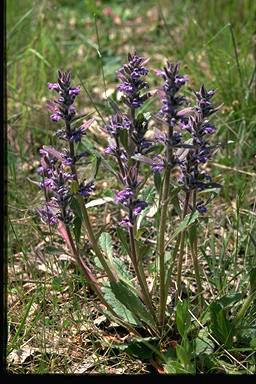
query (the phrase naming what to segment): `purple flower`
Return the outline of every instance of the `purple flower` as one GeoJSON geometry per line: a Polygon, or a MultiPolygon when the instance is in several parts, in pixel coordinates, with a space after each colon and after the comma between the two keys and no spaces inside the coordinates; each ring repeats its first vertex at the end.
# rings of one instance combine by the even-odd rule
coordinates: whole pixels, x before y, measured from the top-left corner
{"type": "Polygon", "coordinates": [[[117,154],[117,149],[116,145],[113,141],[109,141],[109,146],[104,149],[104,151],[106,154],[110,154],[115,155],[117,154]]]}
{"type": "Polygon", "coordinates": [[[199,212],[199,213],[203,214],[207,212],[207,209],[205,205],[204,201],[201,200],[196,203],[196,208],[199,212]]]}
{"type": "Polygon", "coordinates": [[[203,118],[207,117],[216,112],[219,108],[212,105],[211,98],[215,95],[216,91],[214,89],[207,92],[203,84],[198,92],[195,92],[195,93],[197,100],[198,106],[198,110],[200,110],[203,116],[203,118]]]}
{"type": "Polygon", "coordinates": [[[104,128],[108,133],[108,134],[114,137],[120,136],[119,135],[121,130],[129,130],[131,127],[131,122],[127,116],[119,114],[116,114],[110,117],[109,125],[108,123],[104,128]]]}
{"type": "Polygon", "coordinates": [[[89,182],[89,183],[85,185],[82,182],[79,186],[79,191],[80,195],[86,198],[92,193],[95,189],[93,182],[89,182]]]}
{"type": "Polygon", "coordinates": [[[70,88],[69,91],[70,96],[71,95],[75,95],[75,96],[79,94],[80,92],[80,87],[73,87],[75,88],[70,88]]]}
{"type": "Polygon", "coordinates": [[[123,218],[125,219],[121,220],[119,224],[124,227],[127,228],[132,228],[133,226],[133,225],[129,219],[127,218],[123,218]]]}
{"type": "Polygon", "coordinates": [[[51,90],[53,90],[57,91],[59,93],[61,89],[59,84],[57,83],[50,83],[49,81],[48,86],[48,88],[51,90]]]}
{"type": "Polygon", "coordinates": [[[56,215],[53,210],[50,206],[51,205],[47,204],[45,206],[37,210],[38,213],[40,218],[44,224],[53,225],[57,224],[58,220],[56,215]]]}
{"type": "Polygon", "coordinates": [[[54,185],[54,181],[51,179],[44,179],[44,180],[41,184],[41,188],[46,188],[53,189],[55,184],[54,185]]]}
{"type": "Polygon", "coordinates": [[[126,201],[134,196],[134,192],[129,188],[127,188],[119,192],[117,192],[114,198],[115,205],[116,204],[122,204],[126,202],[128,202],[126,201]]]}
{"type": "Polygon", "coordinates": [[[59,219],[60,220],[67,225],[71,224],[73,220],[73,218],[74,216],[72,211],[68,208],[67,208],[62,211],[58,213],[57,212],[57,216],[59,219]]]}
{"type": "Polygon", "coordinates": [[[144,208],[145,209],[148,205],[145,201],[137,200],[133,203],[133,212],[134,216],[138,216],[141,212],[144,208]]]}
{"type": "Polygon", "coordinates": [[[152,169],[154,173],[161,172],[163,171],[164,167],[164,162],[161,158],[160,155],[156,155],[153,159],[152,169]]]}

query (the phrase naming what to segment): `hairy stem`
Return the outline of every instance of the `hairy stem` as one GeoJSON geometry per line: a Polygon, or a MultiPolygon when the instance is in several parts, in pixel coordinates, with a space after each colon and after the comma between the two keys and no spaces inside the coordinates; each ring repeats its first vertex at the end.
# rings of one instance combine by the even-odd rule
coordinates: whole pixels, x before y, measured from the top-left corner
{"type": "MultiPolygon", "coordinates": [[[[181,233],[180,243],[180,247],[178,260],[177,277],[177,286],[176,301],[181,294],[181,282],[182,268],[184,249],[185,237],[186,229],[184,229],[181,233]]],[[[190,192],[186,192],[184,208],[183,209],[183,211],[182,219],[183,221],[187,213],[190,196],[190,192]]]]}
{"type": "Polygon", "coordinates": [[[166,168],[164,177],[163,186],[160,203],[161,205],[161,211],[159,232],[158,245],[159,266],[160,270],[160,296],[159,319],[160,326],[163,329],[165,317],[165,310],[166,302],[165,297],[166,297],[165,274],[165,268],[164,264],[165,252],[165,246],[164,239],[165,241],[166,223],[167,213],[168,209],[169,197],[169,193],[171,170],[171,165],[173,162],[173,152],[172,148],[170,144],[172,140],[173,136],[173,126],[170,120],[168,127],[168,141],[166,145],[165,157],[166,163],[166,168]]]}
{"type": "Polygon", "coordinates": [[[130,227],[132,228],[129,228],[129,237],[131,249],[131,258],[135,271],[137,277],[140,285],[143,297],[143,300],[149,311],[154,319],[155,319],[155,312],[153,306],[151,297],[148,288],[143,268],[142,269],[141,263],[138,259],[136,245],[136,243],[134,235],[134,227],[130,227]]]}
{"type": "Polygon", "coordinates": [[[164,239],[165,241],[166,221],[169,198],[169,190],[170,178],[171,166],[168,164],[166,168],[163,185],[163,189],[161,202],[162,204],[161,209],[160,224],[159,228],[158,249],[159,262],[160,274],[160,299],[159,320],[160,326],[164,326],[165,308],[166,301],[165,299],[166,295],[165,276],[164,255],[165,257],[165,246],[164,239]]]}
{"type": "Polygon", "coordinates": [[[181,240],[181,235],[180,233],[176,241],[175,247],[173,251],[172,257],[171,264],[168,270],[166,278],[165,293],[165,297],[164,308],[166,305],[168,294],[168,290],[170,285],[172,274],[173,269],[177,256],[181,240]]]}
{"type": "MultiPolygon", "coordinates": [[[[142,293],[144,302],[152,316],[155,321],[156,321],[155,311],[153,306],[152,301],[146,280],[145,274],[143,268],[141,259],[139,259],[139,255],[137,251],[136,242],[134,234],[134,222],[133,226],[129,228],[129,238],[131,250],[131,258],[135,271],[142,293]]],[[[131,107],[130,110],[130,115],[132,124],[128,134],[128,175],[130,172],[130,170],[134,163],[134,160],[130,158],[133,153],[134,147],[134,143],[132,139],[132,135],[135,128],[136,121],[135,108],[131,107]]],[[[129,218],[131,222],[133,222],[132,199],[130,199],[129,218]]],[[[138,167],[136,167],[137,171],[138,176],[138,167]]]]}
{"type": "MultiPolygon", "coordinates": [[[[196,280],[197,284],[197,288],[199,295],[200,307],[202,308],[204,304],[202,293],[202,287],[200,275],[198,259],[198,245],[197,232],[197,228],[196,223],[193,224],[194,228],[193,241],[192,240],[191,249],[193,262],[195,273],[196,280]]],[[[197,209],[196,208],[197,190],[193,190],[193,210],[197,209]]]]}

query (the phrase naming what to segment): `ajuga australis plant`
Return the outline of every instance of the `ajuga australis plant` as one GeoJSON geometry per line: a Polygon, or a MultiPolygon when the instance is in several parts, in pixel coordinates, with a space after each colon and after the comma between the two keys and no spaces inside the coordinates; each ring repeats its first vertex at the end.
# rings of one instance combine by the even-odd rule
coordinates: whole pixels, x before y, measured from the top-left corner
{"type": "Polygon", "coordinates": [[[180,73],[179,65],[168,62],[164,68],[156,72],[163,82],[156,93],[149,92],[148,75],[148,60],[134,53],[128,55],[128,62],[116,73],[120,82],[117,89],[122,95],[119,106],[112,101],[113,114],[105,118],[101,128],[108,137],[108,145],[101,155],[97,154],[97,165],[91,177],[81,181],[80,175],[81,162],[85,161],[87,165],[91,156],[90,150],[81,151],[81,143],[94,119],[83,120],[85,116],[77,115],[74,103],[81,89],[72,85],[71,73],[59,71],[57,82],[48,84],[49,89],[56,93],[56,99],[48,103],[52,121],[59,125],[56,135],[60,142],[58,149],[46,145],[40,150],[41,162],[38,173],[43,177],[40,186],[45,195],[45,205],[37,211],[45,224],[57,227],[89,284],[101,302],[101,309],[107,316],[126,327],[130,332],[139,336],[143,330],[153,337],[163,338],[167,332],[169,323],[181,294],[182,267],[185,242],[189,241],[200,305],[204,307],[200,267],[198,260],[198,239],[197,228],[200,217],[206,214],[208,204],[212,198],[211,192],[202,196],[211,196],[205,200],[201,198],[201,192],[216,190],[220,185],[213,182],[205,167],[215,147],[210,140],[216,129],[209,119],[219,109],[211,102],[216,90],[207,91],[203,84],[195,96],[195,106],[191,105],[181,92],[189,77],[180,73]],[[105,231],[99,236],[94,232],[87,206],[95,187],[101,156],[116,179],[120,189],[115,191],[113,203],[122,210],[123,216],[117,226],[115,240],[121,243],[127,253],[123,258],[113,254],[112,237],[105,231]],[[84,228],[84,235],[93,250],[94,259],[85,254],[77,235],[77,223],[84,228]],[[151,233],[157,238],[147,246],[147,239],[143,240],[141,224],[144,220],[146,228],[150,223],[151,233]],[[161,105],[159,111],[143,113],[148,100],[156,97],[161,105]],[[99,282],[96,276],[99,268],[104,271],[108,281],[99,282]],[[170,287],[176,292],[171,303],[167,305],[170,287]],[[154,127],[154,137],[149,130],[149,121],[154,127]],[[129,273],[125,267],[129,259],[131,267],[129,273]],[[152,207],[156,207],[154,214],[148,215],[152,207]],[[167,259],[167,247],[172,256],[167,259]],[[149,258],[154,268],[149,269],[149,258]],[[172,215],[173,206],[177,214],[172,215]]]}

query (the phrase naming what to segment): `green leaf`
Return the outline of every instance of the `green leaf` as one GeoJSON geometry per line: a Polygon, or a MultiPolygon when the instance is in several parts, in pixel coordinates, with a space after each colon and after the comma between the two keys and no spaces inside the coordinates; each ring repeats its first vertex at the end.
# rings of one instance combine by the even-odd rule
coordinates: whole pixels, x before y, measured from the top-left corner
{"type": "Polygon", "coordinates": [[[80,204],[77,198],[78,197],[72,196],[71,203],[70,201],[70,206],[73,211],[75,215],[76,216],[78,216],[82,221],[83,216],[81,211],[80,204]]]}
{"type": "Polygon", "coordinates": [[[171,361],[175,361],[177,356],[176,353],[175,349],[173,347],[169,347],[166,352],[163,353],[164,358],[167,363],[167,364],[171,361]]]}
{"type": "Polygon", "coordinates": [[[147,232],[147,228],[145,227],[141,227],[140,229],[138,225],[137,228],[135,235],[136,240],[139,240],[144,233],[147,232]]]}
{"type": "Polygon", "coordinates": [[[226,314],[220,303],[216,302],[214,302],[210,305],[211,323],[211,329],[213,333],[215,338],[221,343],[224,344],[227,348],[231,348],[232,346],[232,341],[234,333],[234,328],[231,323],[226,317],[226,314]]]}
{"type": "Polygon", "coordinates": [[[190,361],[190,357],[187,353],[187,352],[182,346],[177,344],[176,348],[176,352],[177,358],[184,366],[188,365],[190,361]]]}
{"type": "Polygon", "coordinates": [[[101,12],[101,8],[96,4],[94,0],[85,0],[85,8],[87,13],[92,15],[93,16],[97,15],[99,16],[101,12]]]}
{"type": "Polygon", "coordinates": [[[168,244],[174,240],[178,235],[192,224],[197,220],[199,216],[199,212],[197,211],[195,211],[185,216],[184,220],[182,220],[177,229],[170,239],[167,243],[168,244]]]}
{"type": "Polygon", "coordinates": [[[152,246],[151,244],[146,244],[140,241],[137,242],[137,246],[138,256],[140,260],[142,260],[149,259],[152,254],[153,251],[152,246]]]}
{"type": "Polygon", "coordinates": [[[74,179],[71,183],[71,192],[74,194],[78,192],[78,187],[76,179],[75,181],[74,179]]]}
{"type": "Polygon", "coordinates": [[[129,272],[126,265],[122,259],[116,257],[114,258],[113,259],[113,263],[117,272],[125,279],[126,279],[131,282],[133,278],[133,277],[129,272]]]}
{"type": "Polygon", "coordinates": [[[52,282],[52,286],[53,290],[61,292],[62,291],[65,289],[65,286],[63,286],[63,281],[61,277],[55,276],[54,278],[53,276],[52,282]]]}
{"type": "Polygon", "coordinates": [[[181,301],[179,301],[176,308],[176,324],[179,334],[183,337],[189,330],[189,329],[191,322],[191,316],[188,310],[188,302],[186,301],[179,302],[181,301]]]}
{"type": "Polygon", "coordinates": [[[246,327],[240,331],[240,338],[243,345],[249,345],[252,347],[254,346],[256,349],[256,343],[255,345],[256,337],[256,327],[246,327]]]}
{"type": "Polygon", "coordinates": [[[154,351],[147,346],[143,341],[135,341],[130,344],[126,350],[127,353],[141,359],[150,359],[153,357],[154,351]]]}
{"type": "Polygon", "coordinates": [[[197,234],[196,227],[196,223],[193,223],[188,229],[189,238],[191,246],[193,247],[194,243],[196,239],[196,232],[197,234]]]}
{"type": "Polygon", "coordinates": [[[177,230],[177,234],[175,234],[175,236],[182,231],[187,228],[187,227],[195,222],[199,216],[199,212],[197,211],[195,211],[191,213],[186,215],[185,217],[179,225],[177,230]]]}
{"type": "Polygon", "coordinates": [[[116,348],[122,351],[125,351],[131,355],[143,359],[151,359],[154,353],[159,354],[160,354],[159,348],[158,344],[155,344],[158,342],[157,338],[153,337],[148,337],[140,338],[136,338],[132,340],[128,343],[122,344],[115,344],[115,343],[111,345],[111,348],[116,348]]]}
{"type": "Polygon", "coordinates": [[[119,135],[121,143],[126,150],[128,150],[128,134],[127,130],[123,129],[121,130],[120,131],[120,135],[119,135]]]}
{"type": "Polygon", "coordinates": [[[254,339],[253,337],[250,341],[250,347],[254,349],[255,351],[256,349],[256,336],[254,339]]]}
{"type": "Polygon", "coordinates": [[[112,239],[109,233],[104,232],[100,234],[99,240],[99,244],[102,250],[107,256],[111,263],[113,262],[113,244],[112,239]]]}
{"type": "Polygon", "coordinates": [[[218,302],[222,307],[224,309],[238,301],[242,299],[245,296],[241,293],[237,292],[238,293],[230,293],[225,295],[218,300],[218,302]]]}
{"type": "Polygon", "coordinates": [[[141,325],[129,309],[118,300],[115,295],[112,291],[111,287],[107,286],[108,287],[103,287],[102,290],[104,297],[107,302],[113,309],[126,323],[137,326],[141,326],[141,325]]]}
{"type": "Polygon", "coordinates": [[[179,197],[178,196],[178,192],[181,190],[178,188],[173,188],[171,194],[171,199],[170,201],[174,208],[176,212],[180,215],[182,210],[181,210],[179,197]]]}
{"type": "Polygon", "coordinates": [[[90,152],[93,152],[94,155],[97,156],[98,159],[99,157],[104,167],[107,169],[119,180],[118,174],[110,164],[104,157],[94,146],[89,140],[85,138],[83,141],[84,149],[85,149],[90,152]]]}
{"type": "Polygon", "coordinates": [[[196,355],[205,354],[210,355],[214,350],[214,343],[209,337],[209,336],[208,332],[206,328],[204,328],[200,330],[196,339],[196,355]]]}
{"type": "Polygon", "coordinates": [[[250,290],[252,294],[255,290],[256,292],[256,267],[255,267],[251,269],[250,274],[249,280],[250,282],[250,290]]]}
{"type": "Polygon", "coordinates": [[[192,363],[192,356],[191,351],[192,353],[191,344],[187,338],[186,336],[185,338],[183,338],[182,342],[184,345],[185,346],[179,345],[177,345],[176,348],[177,359],[182,365],[186,371],[188,373],[195,374],[196,372],[195,362],[193,361],[192,363]]]}
{"type": "Polygon", "coordinates": [[[157,191],[160,195],[161,187],[161,176],[159,172],[154,172],[154,183],[157,191]]]}
{"type": "Polygon", "coordinates": [[[122,282],[110,282],[110,284],[112,291],[118,300],[136,316],[143,321],[148,325],[152,327],[155,327],[155,323],[153,318],[137,295],[136,295],[122,282]]]}
{"type": "Polygon", "coordinates": [[[73,230],[75,237],[77,243],[79,243],[81,234],[81,229],[82,221],[80,217],[78,216],[76,216],[73,221],[73,230]]]}
{"type": "Polygon", "coordinates": [[[128,239],[127,234],[122,228],[118,227],[116,230],[117,235],[128,255],[129,255],[131,251],[130,250],[130,246],[128,242],[128,239]]]}
{"type": "Polygon", "coordinates": [[[176,361],[172,361],[164,365],[164,369],[167,374],[186,374],[188,373],[186,369],[184,368],[180,362],[176,361]]]}
{"type": "Polygon", "coordinates": [[[113,264],[117,273],[118,273],[120,279],[123,281],[134,291],[139,288],[136,283],[135,285],[133,281],[133,276],[131,275],[127,269],[127,267],[123,261],[119,258],[113,258],[113,264]]]}
{"type": "Polygon", "coordinates": [[[48,245],[44,247],[44,252],[47,253],[58,255],[59,253],[59,255],[65,253],[66,251],[65,249],[61,248],[57,247],[59,248],[49,245],[48,245]]]}

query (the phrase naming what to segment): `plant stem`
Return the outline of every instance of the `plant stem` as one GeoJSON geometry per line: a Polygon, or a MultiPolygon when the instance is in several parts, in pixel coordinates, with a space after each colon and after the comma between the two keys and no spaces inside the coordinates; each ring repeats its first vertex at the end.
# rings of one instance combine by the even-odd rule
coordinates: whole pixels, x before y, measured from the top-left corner
{"type": "Polygon", "coordinates": [[[159,231],[158,246],[159,266],[160,270],[160,299],[159,318],[159,322],[162,328],[164,324],[165,310],[166,299],[165,301],[166,294],[165,275],[164,255],[165,257],[165,243],[164,243],[166,227],[166,221],[167,213],[169,198],[169,191],[170,177],[171,167],[168,163],[167,165],[164,178],[163,189],[161,203],[162,203],[161,212],[159,231]]]}
{"type": "Polygon", "coordinates": [[[172,148],[170,144],[172,142],[173,134],[173,126],[170,119],[168,123],[168,140],[166,144],[165,157],[166,164],[166,168],[163,182],[163,186],[160,203],[162,205],[161,210],[158,245],[159,266],[160,270],[160,296],[159,319],[160,327],[163,329],[165,317],[166,296],[165,273],[165,267],[164,263],[165,255],[165,246],[164,239],[165,241],[166,223],[167,214],[169,199],[169,195],[170,179],[172,164],[174,163],[173,158],[173,152],[172,148]]]}
{"type": "MultiPolygon", "coordinates": [[[[184,246],[186,229],[184,229],[181,234],[180,242],[180,246],[178,262],[177,275],[177,285],[176,302],[179,296],[180,298],[181,292],[181,282],[182,266],[184,250],[184,246]]],[[[190,196],[190,191],[186,192],[185,201],[182,218],[183,221],[187,213],[190,196]]]]}
{"type": "MultiPolygon", "coordinates": [[[[198,259],[198,247],[197,234],[197,230],[196,223],[193,224],[194,228],[194,232],[191,247],[192,256],[194,267],[196,280],[198,293],[199,295],[200,307],[203,308],[204,302],[202,294],[202,287],[200,275],[198,259]]],[[[196,207],[197,190],[193,190],[193,208],[195,211],[196,207]]]]}
{"type": "MultiPolygon", "coordinates": [[[[194,268],[197,286],[198,293],[199,295],[200,307],[202,308],[204,304],[204,300],[202,294],[202,287],[200,275],[198,260],[197,243],[195,239],[195,241],[192,245],[191,243],[191,250],[194,268]]],[[[193,224],[195,229],[195,237],[196,235],[196,230],[197,232],[196,225],[197,224],[193,224]]]]}
{"type": "MultiPolygon", "coordinates": [[[[133,226],[128,229],[129,234],[129,238],[131,250],[131,258],[135,271],[138,280],[140,285],[143,296],[144,302],[152,316],[156,323],[155,311],[152,302],[152,298],[151,298],[141,260],[138,252],[137,251],[136,243],[134,233],[134,229],[135,223],[133,226]]],[[[133,165],[135,161],[130,157],[133,153],[135,145],[132,139],[132,135],[135,128],[136,121],[135,108],[131,107],[130,110],[130,117],[132,123],[128,135],[128,149],[127,153],[128,157],[128,169],[127,174],[129,174],[130,170],[133,165]]],[[[132,199],[130,199],[129,218],[130,222],[133,222],[133,213],[131,205],[132,205],[132,199]]],[[[136,168],[138,176],[138,165],[136,168]]]]}
{"type": "Polygon", "coordinates": [[[176,259],[180,244],[181,240],[181,234],[179,234],[178,238],[176,241],[176,242],[172,257],[171,264],[167,273],[165,289],[165,299],[164,308],[166,305],[168,295],[168,291],[170,284],[170,282],[172,274],[173,269],[176,259]]]}
{"type": "Polygon", "coordinates": [[[141,265],[141,263],[138,259],[136,245],[134,234],[134,227],[130,228],[129,229],[129,236],[131,248],[131,258],[135,271],[137,277],[142,291],[144,301],[154,320],[155,318],[155,313],[152,302],[145,276],[144,271],[141,265]]]}
{"type": "Polygon", "coordinates": [[[117,154],[117,158],[120,171],[123,178],[125,178],[125,171],[122,163],[120,154],[121,154],[120,150],[120,146],[118,138],[116,136],[115,140],[116,142],[117,154]]]}

